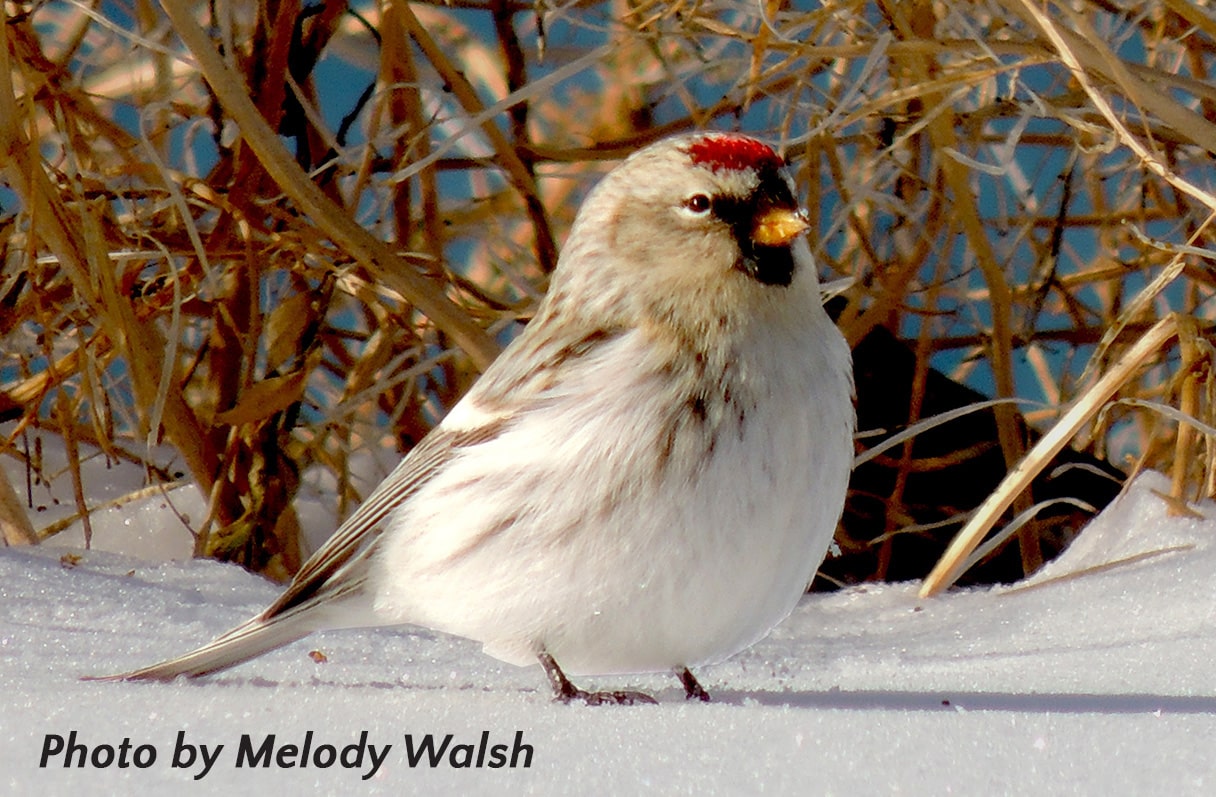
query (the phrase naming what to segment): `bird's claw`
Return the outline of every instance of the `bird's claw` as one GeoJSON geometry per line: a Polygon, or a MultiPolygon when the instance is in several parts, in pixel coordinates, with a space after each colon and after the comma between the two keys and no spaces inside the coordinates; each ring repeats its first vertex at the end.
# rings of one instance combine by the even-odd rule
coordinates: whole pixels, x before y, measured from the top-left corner
{"type": "Polygon", "coordinates": [[[604,705],[622,705],[655,704],[659,703],[655,698],[645,693],[637,691],[603,691],[591,692],[579,689],[575,689],[556,696],[554,701],[566,704],[576,700],[581,700],[587,705],[593,706],[604,705]]]}

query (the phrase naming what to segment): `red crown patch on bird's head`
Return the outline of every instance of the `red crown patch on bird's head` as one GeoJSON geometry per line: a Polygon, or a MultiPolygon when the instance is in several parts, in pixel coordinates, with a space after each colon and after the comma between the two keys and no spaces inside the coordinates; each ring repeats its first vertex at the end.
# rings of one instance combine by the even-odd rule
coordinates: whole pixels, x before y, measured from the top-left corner
{"type": "Polygon", "coordinates": [[[732,134],[710,134],[695,141],[688,147],[687,152],[694,163],[708,168],[714,171],[751,169],[757,171],[766,171],[780,169],[785,163],[769,146],[746,136],[732,134]]]}

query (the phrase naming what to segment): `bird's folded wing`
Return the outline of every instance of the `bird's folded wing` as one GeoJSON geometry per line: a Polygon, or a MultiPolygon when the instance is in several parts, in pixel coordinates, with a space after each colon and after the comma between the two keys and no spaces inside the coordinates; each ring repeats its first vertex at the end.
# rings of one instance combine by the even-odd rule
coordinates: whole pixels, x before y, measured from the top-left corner
{"type": "Polygon", "coordinates": [[[489,426],[451,431],[438,427],[425,437],[337,530],[304,564],[287,589],[259,618],[267,620],[320,597],[337,598],[360,588],[365,577],[366,561],[382,531],[382,522],[390,512],[407,500],[443,467],[461,448],[482,442],[495,433],[489,426]]]}

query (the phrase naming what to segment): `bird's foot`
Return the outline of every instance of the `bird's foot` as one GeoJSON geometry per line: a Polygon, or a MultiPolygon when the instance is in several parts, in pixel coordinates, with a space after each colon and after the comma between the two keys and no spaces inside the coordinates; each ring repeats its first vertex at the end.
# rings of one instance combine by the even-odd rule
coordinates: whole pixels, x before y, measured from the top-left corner
{"type": "Polygon", "coordinates": [[[554,702],[568,703],[579,700],[590,706],[603,705],[622,705],[657,704],[658,702],[655,698],[643,692],[626,690],[622,691],[599,691],[591,692],[576,688],[572,688],[569,692],[555,695],[554,702]]]}
{"type": "Polygon", "coordinates": [[[686,693],[686,700],[698,700],[702,702],[710,702],[711,699],[709,694],[699,683],[688,668],[680,668],[676,670],[676,675],[685,689],[686,693]]]}
{"type": "Polygon", "coordinates": [[[657,700],[645,693],[634,691],[612,691],[590,692],[575,687],[564,674],[551,655],[542,651],[538,656],[554,690],[554,701],[567,704],[573,701],[582,701],[587,705],[620,705],[657,704],[657,700]]]}

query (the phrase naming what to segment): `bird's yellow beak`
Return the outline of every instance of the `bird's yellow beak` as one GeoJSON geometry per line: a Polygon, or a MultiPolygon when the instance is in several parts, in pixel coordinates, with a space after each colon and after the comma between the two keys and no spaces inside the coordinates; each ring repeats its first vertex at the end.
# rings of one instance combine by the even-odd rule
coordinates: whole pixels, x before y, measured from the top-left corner
{"type": "Polygon", "coordinates": [[[755,244],[763,246],[778,246],[785,245],[807,230],[810,225],[802,211],[775,207],[766,210],[756,217],[752,233],[752,239],[755,244]]]}

